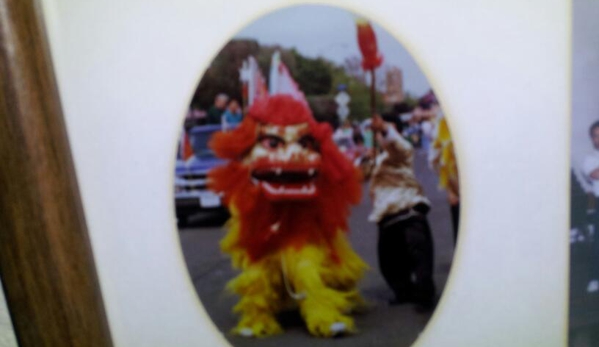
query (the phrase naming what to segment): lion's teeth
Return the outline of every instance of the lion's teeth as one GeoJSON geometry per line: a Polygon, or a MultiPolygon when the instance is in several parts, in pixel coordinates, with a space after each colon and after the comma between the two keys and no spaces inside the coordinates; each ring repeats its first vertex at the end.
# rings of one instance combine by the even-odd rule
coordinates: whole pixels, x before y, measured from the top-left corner
{"type": "Polygon", "coordinates": [[[309,169],[308,174],[310,175],[308,176],[313,176],[315,172],[315,169],[309,169]]]}
{"type": "Polygon", "coordinates": [[[282,173],[282,169],[280,168],[276,168],[276,169],[275,171],[277,176],[280,176],[282,173]]]}

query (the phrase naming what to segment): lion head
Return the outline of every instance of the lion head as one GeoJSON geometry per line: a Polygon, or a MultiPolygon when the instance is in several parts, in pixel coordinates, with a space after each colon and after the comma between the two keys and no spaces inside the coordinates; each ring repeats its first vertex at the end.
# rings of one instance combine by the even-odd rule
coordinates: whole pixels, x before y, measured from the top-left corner
{"type": "Polygon", "coordinates": [[[284,94],[257,100],[252,106],[240,126],[231,131],[215,133],[209,145],[218,157],[229,159],[226,164],[209,172],[209,188],[223,195],[225,203],[235,212],[233,217],[239,219],[239,231],[234,247],[244,250],[253,261],[269,253],[288,246],[300,247],[307,242],[330,245],[337,232],[346,230],[350,206],[359,202],[361,195],[361,189],[359,173],[334,144],[331,127],[327,124],[316,122],[306,104],[284,94]]]}

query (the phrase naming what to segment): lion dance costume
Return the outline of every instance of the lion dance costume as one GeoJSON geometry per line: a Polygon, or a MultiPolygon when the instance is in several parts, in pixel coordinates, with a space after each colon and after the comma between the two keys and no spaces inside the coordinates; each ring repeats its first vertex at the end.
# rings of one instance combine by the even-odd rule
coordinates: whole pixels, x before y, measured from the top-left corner
{"type": "Polygon", "coordinates": [[[215,191],[221,193],[232,217],[227,224],[228,231],[221,243],[222,250],[232,256],[232,266],[242,272],[228,283],[227,288],[241,297],[234,309],[241,317],[233,332],[240,335],[261,337],[283,332],[274,315],[283,310],[298,307],[310,333],[317,336],[328,337],[355,331],[354,323],[349,314],[363,305],[363,301],[357,290],[356,285],[367,266],[351,247],[346,237],[347,221],[351,205],[359,202],[361,195],[360,174],[334,145],[331,128],[326,124],[316,122],[307,106],[289,96],[279,95],[257,100],[251,107],[242,123],[233,131],[216,133],[209,144],[218,157],[228,159],[227,164],[212,170],[209,175],[209,186],[215,191]]]}

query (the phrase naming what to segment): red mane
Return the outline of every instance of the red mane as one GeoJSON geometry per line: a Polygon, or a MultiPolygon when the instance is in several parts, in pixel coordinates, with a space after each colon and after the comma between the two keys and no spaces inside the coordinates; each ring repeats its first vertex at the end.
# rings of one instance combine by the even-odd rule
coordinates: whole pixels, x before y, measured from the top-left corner
{"type": "Polygon", "coordinates": [[[241,124],[233,131],[216,133],[209,144],[218,157],[229,159],[228,163],[212,170],[209,174],[209,188],[223,194],[225,203],[234,205],[239,213],[240,223],[239,238],[237,247],[246,250],[251,260],[255,261],[268,253],[287,246],[300,247],[309,242],[329,245],[338,231],[348,231],[347,221],[351,205],[359,203],[361,196],[360,174],[339,150],[332,139],[332,129],[328,124],[315,122],[310,110],[303,104],[288,96],[275,96],[260,100],[254,104],[241,124]],[[322,164],[316,183],[320,194],[314,199],[309,201],[285,202],[274,203],[266,199],[258,187],[252,184],[249,168],[240,162],[256,143],[258,123],[266,124],[289,125],[309,122],[312,135],[319,142],[322,164]],[[277,232],[273,232],[271,227],[278,224],[277,232]]]}

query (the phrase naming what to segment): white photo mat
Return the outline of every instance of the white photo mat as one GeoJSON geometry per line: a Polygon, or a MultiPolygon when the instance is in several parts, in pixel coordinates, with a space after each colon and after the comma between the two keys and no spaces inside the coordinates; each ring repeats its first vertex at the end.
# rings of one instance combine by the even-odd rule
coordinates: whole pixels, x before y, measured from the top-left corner
{"type": "MultiPolygon", "coordinates": [[[[450,277],[438,308],[415,346],[565,346],[567,337],[568,281],[568,202],[571,2],[563,0],[452,0],[387,1],[329,0],[315,3],[334,5],[359,13],[382,25],[408,49],[426,75],[448,116],[460,167],[462,210],[460,237],[450,277]]],[[[224,346],[228,344],[203,309],[193,287],[183,259],[176,228],[173,199],[173,176],[177,139],[191,96],[206,67],[225,42],[244,26],[269,11],[301,2],[280,0],[172,1],[42,0],[53,58],[102,292],[115,346],[224,346]]]]}

